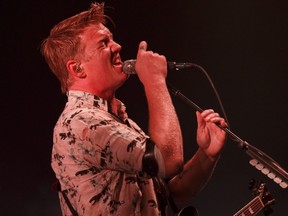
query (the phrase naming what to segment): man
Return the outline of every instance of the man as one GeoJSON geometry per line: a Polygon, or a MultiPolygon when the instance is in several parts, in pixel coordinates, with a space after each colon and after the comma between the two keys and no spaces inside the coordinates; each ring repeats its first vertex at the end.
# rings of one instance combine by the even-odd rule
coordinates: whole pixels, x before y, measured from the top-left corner
{"type": "Polygon", "coordinates": [[[80,13],[61,22],[52,29],[48,38],[43,41],[42,52],[53,73],[57,76],[61,84],[62,92],[67,93],[68,101],[54,128],[54,142],[52,154],[52,167],[61,185],[61,190],[67,197],[69,201],[65,201],[62,193],[59,194],[63,215],[71,215],[70,203],[73,209],[80,215],[157,215],[164,214],[165,203],[164,193],[159,187],[159,179],[170,179],[167,186],[170,195],[178,202],[184,202],[188,200],[202,188],[210,178],[225,140],[225,132],[218,128],[214,123],[220,124],[226,128],[225,120],[212,110],[205,110],[201,114],[197,112],[198,127],[197,138],[199,149],[193,157],[184,165],[181,129],[166,85],[167,67],[166,57],[147,50],[147,45],[145,41],[140,42],[136,62],[136,68],[137,74],[144,87],[148,104],[149,116],[149,135],[145,134],[134,121],[128,118],[124,104],[115,98],[115,92],[125,82],[128,77],[122,70],[122,62],[120,56],[121,46],[114,41],[111,33],[105,25],[104,4],[93,3],[89,10],[80,13]]]}

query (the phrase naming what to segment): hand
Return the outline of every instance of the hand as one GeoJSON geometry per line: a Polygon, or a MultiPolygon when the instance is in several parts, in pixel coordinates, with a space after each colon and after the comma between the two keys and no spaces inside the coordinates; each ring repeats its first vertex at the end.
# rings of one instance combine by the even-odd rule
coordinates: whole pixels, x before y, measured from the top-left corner
{"type": "Polygon", "coordinates": [[[165,56],[161,55],[158,54],[151,51],[147,51],[147,42],[143,41],[139,43],[139,45],[135,68],[137,72],[137,74],[139,78],[144,85],[147,84],[152,84],[165,83],[166,78],[167,74],[167,62],[165,56]]]}
{"type": "Polygon", "coordinates": [[[203,150],[205,154],[213,160],[215,160],[219,155],[224,145],[226,138],[226,132],[217,126],[215,123],[219,124],[223,127],[227,127],[227,124],[223,118],[219,116],[219,114],[215,112],[211,109],[206,109],[208,110],[205,110],[201,113],[197,111],[196,114],[198,124],[197,133],[197,142],[199,146],[203,150]]]}

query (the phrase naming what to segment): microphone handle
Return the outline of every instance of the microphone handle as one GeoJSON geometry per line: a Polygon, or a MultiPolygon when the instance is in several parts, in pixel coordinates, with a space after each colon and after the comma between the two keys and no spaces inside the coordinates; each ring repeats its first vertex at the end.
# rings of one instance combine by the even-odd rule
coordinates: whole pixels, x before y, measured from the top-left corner
{"type": "MultiPolygon", "coordinates": [[[[135,68],[136,60],[134,59],[130,59],[132,60],[127,60],[123,62],[123,65],[122,69],[125,73],[130,75],[131,74],[137,74],[135,68]]],[[[169,61],[168,63],[167,61],[167,66],[168,70],[176,70],[176,71],[184,69],[189,67],[193,67],[195,65],[192,63],[178,63],[169,61]]]]}
{"type": "Polygon", "coordinates": [[[187,68],[192,67],[195,65],[192,63],[181,63],[171,62],[167,62],[168,69],[173,70],[181,70],[187,68]]]}

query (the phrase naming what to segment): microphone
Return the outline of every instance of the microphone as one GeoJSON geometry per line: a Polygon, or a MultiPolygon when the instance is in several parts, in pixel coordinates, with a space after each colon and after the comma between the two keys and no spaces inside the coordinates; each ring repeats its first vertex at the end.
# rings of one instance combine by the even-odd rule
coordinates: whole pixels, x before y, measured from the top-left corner
{"type": "MultiPolygon", "coordinates": [[[[132,60],[127,60],[123,62],[123,64],[122,68],[123,72],[129,75],[133,74],[137,74],[135,68],[136,60],[134,59],[130,59],[132,60]]],[[[176,71],[187,68],[192,67],[195,65],[192,63],[181,63],[171,62],[167,62],[167,68],[170,70],[176,70],[176,71]]]]}

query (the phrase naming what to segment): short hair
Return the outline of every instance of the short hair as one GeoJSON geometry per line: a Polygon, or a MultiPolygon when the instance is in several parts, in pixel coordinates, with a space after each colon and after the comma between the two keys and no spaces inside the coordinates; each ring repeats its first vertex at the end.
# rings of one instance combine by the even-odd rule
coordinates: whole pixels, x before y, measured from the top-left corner
{"type": "Polygon", "coordinates": [[[66,62],[70,59],[76,59],[85,47],[81,44],[81,40],[80,36],[84,31],[88,27],[92,25],[102,24],[106,24],[106,21],[109,17],[104,14],[104,2],[100,3],[91,3],[90,8],[86,10],[64,20],[57,24],[52,28],[48,37],[42,41],[41,46],[41,52],[45,59],[51,70],[56,76],[60,82],[62,92],[65,93],[73,81],[70,77],[66,67],[66,62]]]}

